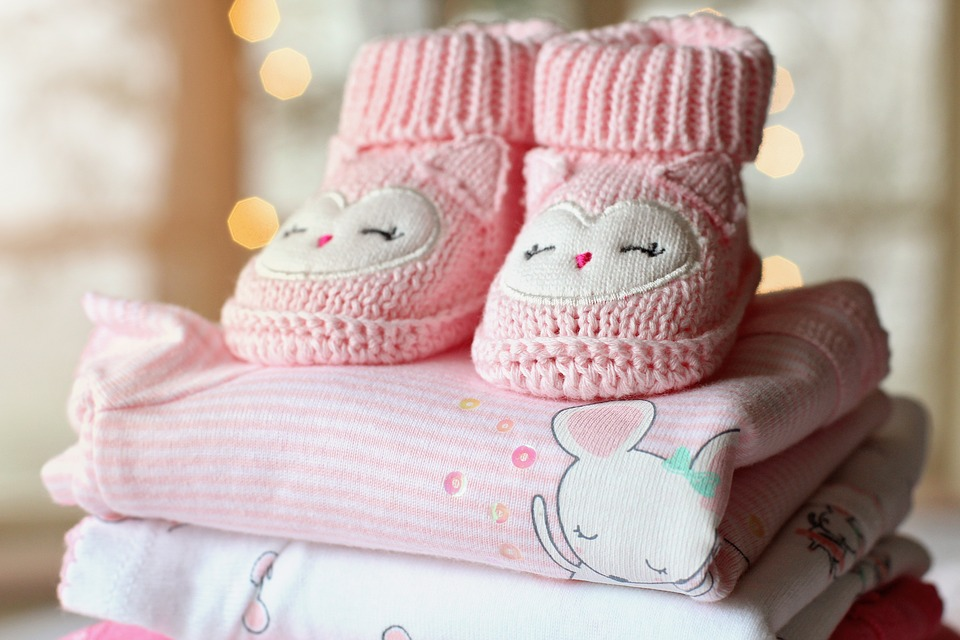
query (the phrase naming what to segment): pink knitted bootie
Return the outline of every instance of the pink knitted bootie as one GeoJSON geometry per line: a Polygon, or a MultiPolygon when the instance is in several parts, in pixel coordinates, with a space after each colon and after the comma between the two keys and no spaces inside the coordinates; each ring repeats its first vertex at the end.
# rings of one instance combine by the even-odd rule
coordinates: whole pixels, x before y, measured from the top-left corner
{"type": "Polygon", "coordinates": [[[480,375],[493,383],[541,396],[587,400],[662,393],[692,385],[713,372],[731,347],[736,328],[759,280],[759,261],[749,244],[739,166],[757,155],[772,82],[773,63],[767,47],[751,32],[711,15],[700,15],[625,24],[552,38],[540,51],[535,78],[535,129],[538,146],[525,159],[527,219],[491,289],[473,345],[473,359],[480,375]]]}
{"type": "Polygon", "coordinates": [[[222,321],[228,346],[241,359],[274,365],[399,363],[425,357],[468,339],[479,320],[487,290],[522,221],[522,155],[533,143],[532,91],[535,60],[542,42],[559,30],[552,24],[537,21],[489,25],[467,24],[450,29],[376,41],[361,48],[346,85],[338,135],[331,141],[327,172],[320,191],[282,225],[273,241],[243,268],[234,296],[223,306],[222,321]]]}

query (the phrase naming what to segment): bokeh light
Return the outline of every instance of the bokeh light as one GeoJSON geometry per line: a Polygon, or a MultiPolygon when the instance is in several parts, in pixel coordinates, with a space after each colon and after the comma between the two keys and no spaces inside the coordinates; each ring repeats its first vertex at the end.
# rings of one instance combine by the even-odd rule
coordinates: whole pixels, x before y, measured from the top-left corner
{"type": "Polygon", "coordinates": [[[757,294],[769,293],[803,286],[802,276],[799,267],[795,263],[779,255],[763,258],[762,267],[762,277],[757,289],[757,294]]]}
{"type": "Polygon", "coordinates": [[[227,222],[230,234],[234,242],[248,249],[258,249],[269,243],[276,233],[279,227],[279,221],[275,208],[269,202],[257,197],[250,197],[237,202],[230,213],[227,222]]]}
{"type": "Polygon", "coordinates": [[[759,171],[772,178],[781,178],[792,174],[796,171],[803,159],[803,148],[798,134],[782,125],[775,125],[764,129],[762,141],[755,164],[759,171]]]}
{"type": "Polygon", "coordinates": [[[775,81],[769,111],[770,114],[778,113],[784,111],[788,106],[794,96],[795,90],[793,80],[789,71],[781,66],[777,66],[775,77],[775,81]]]}
{"type": "Polygon", "coordinates": [[[275,0],[235,0],[227,14],[233,31],[236,35],[250,42],[257,42],[268,38],[273,35],[280,21],[280,13],[275,0]]]}
{"type": "Polygon", "coordinates": [[[286,100],[300,96],[304,93],[312,78],[309,62],[304,55],[290,48],[285,48],[271,52],[264,61],[260,70],[260,77],[265,91],[278,99],[286,100]]]}

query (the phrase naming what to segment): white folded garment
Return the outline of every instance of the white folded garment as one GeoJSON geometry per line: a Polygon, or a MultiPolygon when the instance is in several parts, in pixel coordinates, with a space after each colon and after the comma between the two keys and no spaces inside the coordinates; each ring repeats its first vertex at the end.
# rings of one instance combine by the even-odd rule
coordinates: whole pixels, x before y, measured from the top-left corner
{"type": "MultiPolygon", "coordinates": [[[[930,564],[924,548],[905,538],[887,537],[838,580],[829,579],[828,562],[818,551],[800,568],[772,552],[754,568],[779,567],[779,579],[773,584],[746,576],[734,596],[716,603],[701,603],[678,594],[545,578],[463,562],[230,533],[154,520],[127,520],[109,524],[89,517],[75,528],[59,594],[66,610],[155,630],[178,640],[221,640],[259,637],[289,640],[491,640],[635,638],[770,640],[826,640],[858,594],[903,574],[921,576],[930,564]],[[793,617],[778,633],[772,621],[793,617]],[[822,596],[807,603],[815,584],[822,596]]],[[[805,539],[786,530],[794,548],[775,547],[796,553],[808,548],[805,539]]]]}

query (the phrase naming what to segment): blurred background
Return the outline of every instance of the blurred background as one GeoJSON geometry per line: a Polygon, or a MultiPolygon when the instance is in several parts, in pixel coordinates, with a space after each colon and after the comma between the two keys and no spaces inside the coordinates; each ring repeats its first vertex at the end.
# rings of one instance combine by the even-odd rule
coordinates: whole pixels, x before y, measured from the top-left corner
{"type": "Polygon", "coordinates": [[[551,17],[571,28],[600,26],[621,20],[713,10],[755,30],[770,46],[778,62],[777,86],[758,163],[744,168],[754,244],[763,255],[784,257],[768,263],[768,276],[798,268],[807,284],[841,277],[862,279],[872,288],[893,344],[893,370],[885,388],[921,398],[933,416],[936,434],[919,502],[939,519],[933,531],[956,539],[949,515],[960,494],[960,250],[960,3],[949,0],[822,0],[693,2],[626,0],[164,0],[75,0],[4,0],[0,5],[0,299],[0,458],[0,612],[53,601],[63,533],[81,514],[53,506],[39,482],[39,466],[73,442],[64,409],[74,367],[89,329],[78,302],[84,291],[180,304],[215,319],[251,249],[266,243],[281,218],[316,189],[323,171],[327,138],[335,131],[344,76],[358,45],[374,36],[436,26],[465,18],[551,17]]]}

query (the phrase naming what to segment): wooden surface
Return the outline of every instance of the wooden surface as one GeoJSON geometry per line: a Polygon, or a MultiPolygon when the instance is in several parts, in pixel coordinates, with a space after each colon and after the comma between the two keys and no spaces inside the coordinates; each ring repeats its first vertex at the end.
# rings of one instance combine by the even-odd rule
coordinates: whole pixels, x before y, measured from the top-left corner
{"type": "Polygon", "coordinates": [[[56,602],[56,589],[59,579],[59,572],[65,548],[63,540],[64,534],[83,517],[82,511],[74,509],[61,509],[53,519],[37,522],[26,521],[22,522],[0,521],[0,566],[4,567],[0,581],[0,614],[7,615],[14,611],[56,602]]]}
{"type": "Polygon", "coordinates": [[[167,198],[157,219],[161,221],[151,243],[158,263],[156,289],[160,300],[187,307],[211,319],[217,319],[223,302],[232,290],[235,278],[248,254],[232,242],[227,231],[226,220],[238,196],[242,145],[240,113],[244,97],[239,79],[241,41],[230,30],[224,3],[189,0],[173,0],[165,5],[174,50],[178,53],[179,95],[172,114],[173,132],[167,198]]]}

